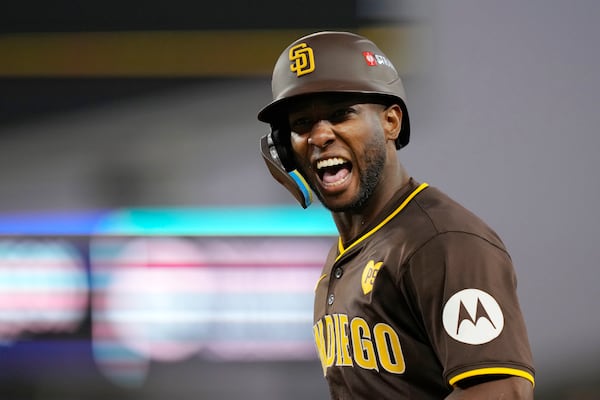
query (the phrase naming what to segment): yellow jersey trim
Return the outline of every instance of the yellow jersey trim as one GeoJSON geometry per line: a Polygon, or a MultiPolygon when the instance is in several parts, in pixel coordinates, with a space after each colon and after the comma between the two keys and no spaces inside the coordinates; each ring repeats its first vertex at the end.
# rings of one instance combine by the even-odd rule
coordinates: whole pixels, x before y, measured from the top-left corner
{"type": "Polygon", "coordinates": [[[507,375],[518,376],[524,378],[528,380],[535,386],[535,380],[532,374],[522,370],[512,368],[498,367],[493,368],[485,368],[477,369],[465,372],[457,375],[450,379],[449,382],[450,385],[454,385],[458,382],[464,379],[476,376],[489,375],[507,375]]]}
{"type": "Polygon", "coordinates": [[[380,223],[346,248],[344,248],[342,243],[341,236],[338,240],[338,246],[339,254],[335,261],[339,260],[339,258],[343,256],[343,254],[360,243],[361,242],[372,235],[382,227],[404,209],[407,205],[416,195],[429,186],[427,183],[422,183],[404,200],[400,206],[389,215],[380,223]]]}
{"type": "Polygon", "coordinates": [[[325,274],[321,275],[317,281],[313,290],[315,293],[316,291],[316,290],[319,284],[327,275],[328,274],[325,274]]]}

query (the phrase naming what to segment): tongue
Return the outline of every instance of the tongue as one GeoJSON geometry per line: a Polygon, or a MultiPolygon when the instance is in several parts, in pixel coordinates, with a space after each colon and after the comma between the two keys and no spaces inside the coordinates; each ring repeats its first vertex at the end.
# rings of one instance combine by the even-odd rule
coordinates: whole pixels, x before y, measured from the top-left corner
{"type": "Polygon", "coordinates": [[[342,168],[338,170],[333,169],[325,171],[325,172],[322,179],[324,183],[331,184],[329,183],[334,183],[344,178],[349,174],[349,170],[345,168],[342,168]]]}

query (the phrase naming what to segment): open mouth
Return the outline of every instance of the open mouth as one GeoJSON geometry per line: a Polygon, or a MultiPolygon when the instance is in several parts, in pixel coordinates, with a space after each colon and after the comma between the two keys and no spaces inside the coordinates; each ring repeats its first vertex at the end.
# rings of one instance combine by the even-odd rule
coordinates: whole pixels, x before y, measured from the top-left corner
{"type": "Polygon", "coordinates": [[[316,163],[317,173],[324,187],[332,187],[340,185],[345,182],[348,178],[352,169],[352,164],[347,160],[337,157],[320,160],[316,163]]]}

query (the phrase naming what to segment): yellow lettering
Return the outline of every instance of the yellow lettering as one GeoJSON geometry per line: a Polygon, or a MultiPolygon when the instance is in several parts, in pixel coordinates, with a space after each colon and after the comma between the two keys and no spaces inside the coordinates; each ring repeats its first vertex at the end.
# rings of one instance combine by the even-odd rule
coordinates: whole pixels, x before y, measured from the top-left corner
{"type": "Polygon", "coordinates": [[[374,326],[373,333],[375,338],[376,346],[381,366],[390,373],[402,374],[405,370],[405,363],[401,347],[399,338],[395,331],[387,324],[380,323],[374,326]]]}
{"type": "Polygon", "coordinates": [[[377,371],[381,368],[391,373],[398,374],[404,373],[406,368],[405,361],[399,337],[392,327],[384,323],[377,324],[371,329],[366,321],[362,318],[357,317],[350,320],[346,314],[334,314],[325,316],[313,326],[313,333],[318,355],[320,359],[324,375],[326,375],[328,368],[334,365],[339,366],[356,366],[364,369],[377,371]]]}
{"type": "Polygon", "coordinates": [[[368,324],[363,318],[353,318],[350,325],[353,353],[353,357],[357,365],[365,369],[373,369],[378,370],[377,365],[376,357],[368,324]]]}
{"type": "Polygon", "coordinates": [[[327,334],[327,338],[325,360],[325,369],[333,365],[335,359],[335,355],[336,351],[335,350],[336,344],[334,323],[333,319],[331,315],[326,315],[324,319],[325,319],[325,325],[327,334]]]}
{"type": "Polygon", "coordinates": [[[338,314],[336,320],[339,320],[339,328],[338,332],[339,344],[337,351],[338,355],[336,365],[341,366],[352,366],[352,360],[349,353],[348,321],[348,316],[344,314],[338,314]]]}
{"type": "Polygon", "coordinates": [[[326,364],[325,366],[326,354],[325,339],[323,329],[323,323],[320,319],[313,327],[313,333],[318,355],[321,362],[322,367],[324,376],[326,373],[326,364]]]}

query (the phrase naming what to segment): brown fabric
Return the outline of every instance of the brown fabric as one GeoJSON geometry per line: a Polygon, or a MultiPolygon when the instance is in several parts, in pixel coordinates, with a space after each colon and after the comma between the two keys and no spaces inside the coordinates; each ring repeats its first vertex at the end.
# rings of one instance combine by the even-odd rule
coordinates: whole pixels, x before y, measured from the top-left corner
{"type": "MultiPolygon", "coordinates": [[[[511,260],[501,240],[483,221],[435,188],[427,187],[408,203],[402,211],[372,234],[351,247],[340,256],[338,247],[332,249],[324,266],[323,276],[316,286],[314,313],[314,334],[332,399],[441,399],[449,393],[457,376],[504,375],[534,376],[533,363],[525,326],[516,294],[516,278],[511,260]]],[[[409,187],[399,193],[382,216],[382,220],[397,208],[420,184],[411,179],[409,187]]]]}

